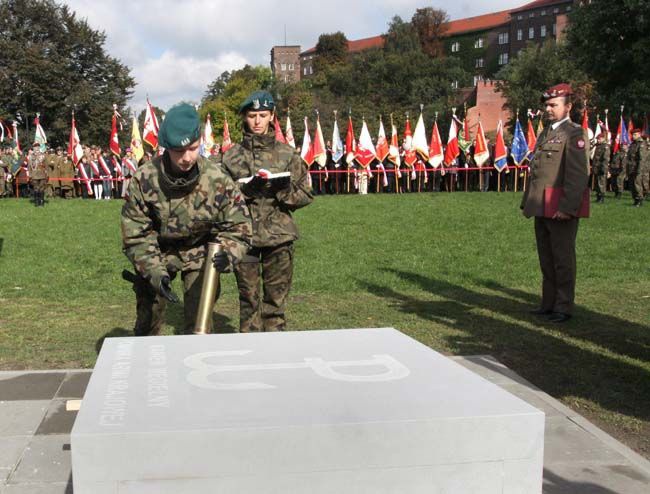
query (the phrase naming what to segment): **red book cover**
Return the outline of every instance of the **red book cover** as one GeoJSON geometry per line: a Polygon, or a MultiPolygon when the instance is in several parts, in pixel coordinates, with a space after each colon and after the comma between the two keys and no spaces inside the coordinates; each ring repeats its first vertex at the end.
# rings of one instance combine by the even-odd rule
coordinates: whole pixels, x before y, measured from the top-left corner
{"type": "MultiPolygon", "coordinates": [[[[559,203],[561,198],[564,197],[564,189],[560,187],[558,188],[547,187],[544,191],[544,217],[548,218],[552,218],[558,210],[559,203]]],[[[590,192],[589,188],[585,188],[580,207],[576,215],[579,218],[588,218],[590,215],[590,192]]]]}

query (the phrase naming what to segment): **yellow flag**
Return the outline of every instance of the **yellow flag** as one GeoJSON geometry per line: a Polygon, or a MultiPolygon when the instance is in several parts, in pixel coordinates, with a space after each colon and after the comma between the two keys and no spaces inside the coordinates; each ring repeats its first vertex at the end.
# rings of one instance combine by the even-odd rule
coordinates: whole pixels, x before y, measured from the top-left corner
{"type": "Polygon", "coordinates": [[[132,127],[131,150],[132,153],[138,162],[140,161],[144,154],[143,144],[142,143],[140,131],[139,131],[137,119],[133,117],[132,127]]]}

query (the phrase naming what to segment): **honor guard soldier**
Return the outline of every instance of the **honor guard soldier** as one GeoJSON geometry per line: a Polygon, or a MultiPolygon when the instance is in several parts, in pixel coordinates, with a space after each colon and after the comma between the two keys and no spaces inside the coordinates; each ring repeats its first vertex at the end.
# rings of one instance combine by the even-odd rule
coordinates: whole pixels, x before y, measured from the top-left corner
{"type": "Polygon", "coordinates": [[[34,202],[36,206],[44,206],[45,202],[45,191],[48,180],[48,172],[43,153],[40,150],[40,144],[35,142],[32,147],[32,151],[29,157],[28,162],[29,181],[32,188],[34,202]]]}
{"type": "Polygon", "coordinates": [[[606,136],[603,132],[597,135],[597,141],[593,159],[593,172],[596,178],[596,184],[597,202],[604,203],[607,184],[607,176],[610,160],[610,146],[605,138],[606,136]]]}
{"type": "Polygon", "coordinates": [[[242,141],[224,153],[222,159],[222,167],[236,181],[252,179],[241,186],[251,212],[253,224],[252,248],[241,263],[235,267],[240,301],[240,332],[286,330],[285,307],[292,280],[294,249],[293,244],[298,238],[298,231],[292,216],[292,212],[311,203],[313,198],[310,192],[308,173],[297,151],[287,144],[276,141],[272,122],[275,108],[273,97],[267,91],[258,91],[251,94],[240,107],[244,133],[242,141]],[[289,178],[285,180],[265,180],[266,171],[275,174],[289,172],[289,178]],[[260,282],[263,294],[260,298],[260,282]]]}
{"type": "Polygon", "coordinates": [[[545,316],[550,322],[561,323],[570,319],[574,308],[574,297],[576,277],[576,264],[575,243],[578,227],[578,215],[588,183],[589,169],[589,142],[585,130],[570,120],[572,89],[568,84],[559,84],[548,89],[542,96],[546,116],[550,123],[539,136],[530,165],[530,174],[521,205],[525,217],[535,217],[535,231],[538,255],[543,279],[541,307],[530,312],[536,315],[545,316]],[[562,188],[563,192],[556,211],[548,218],[545,214],[545,197],[549,188],[562,188]]]}
{"type": "Polygon", "coordinates": [[[627,171],[628,181],[634,202],[634,206],[638,207],[642,206],[644,198],[643,175],[645,165],[645,161],[647,161],[646,154],[648,152],[641,136],[641,129],[635,128],[630,131],[632,137],[632,141],[629,147],[627,157],[627,171]]]}
{"type": "Polygon", "coordinates": [[[121,227],[124,252],[133,265],[137,274],[134,284],[137,307],[137,317],[134,330],[136,335],[156,335],[160,333],[167,301],[174,303],[180,301],[169,285],[179,272],[183,283],[184,305],[184,332],[192,334],[202,290],[203,267],[209,242],[219,242],[222,247],[216,264],[220,272],[227,272],[242,259],[249,247],[252,230],[249,212],[242,194],[231,178],[222,172],[217,164],[202,157],[199,152],[200,125],[198,113],[192,105],[180,104],[170,109],[159,129],[159,143],[166,151],[140,167],[133,175],[122,211],[121,227]]]}

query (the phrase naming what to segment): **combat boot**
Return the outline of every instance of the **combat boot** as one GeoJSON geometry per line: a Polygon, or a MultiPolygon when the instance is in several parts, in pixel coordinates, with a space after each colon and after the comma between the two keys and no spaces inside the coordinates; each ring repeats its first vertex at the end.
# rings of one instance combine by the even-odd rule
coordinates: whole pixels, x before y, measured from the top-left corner
{"type": "Polygon", "coordinates": [[[622,197],[622,193],[621,192],[617,192],[616,191],[615,196],[616,199],[620,199],[622,197]]]}

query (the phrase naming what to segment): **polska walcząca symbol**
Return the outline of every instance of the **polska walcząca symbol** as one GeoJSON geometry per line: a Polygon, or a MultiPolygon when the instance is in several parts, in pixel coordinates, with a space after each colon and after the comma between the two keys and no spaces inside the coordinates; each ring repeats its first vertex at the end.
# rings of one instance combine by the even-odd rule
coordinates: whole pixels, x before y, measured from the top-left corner
{"type": "Polygon", "coordinates": [[[216,357],[242,356],[253,352],[250,350],[234,350],[232,351],[219,351],[199,353],[186,357],[183,361],[186,367],[192,369],[187,376],[187,381],[191,384],[200,388],[218,390],[251,390],[274,389],[278,386],[261,382],[225,383],[209,377],[230,372],[261,371],[298,369],[309,369],[319,376],[328,379],[345,382],[386,382],[402,379],[410,375],[410,370],[392,356],[384,354],[372,355],[372,359],[344,361],[326,361],[320,358],[305,358],[304,362],[263,364],[215,365],[206,361],[216,357]],[[383,366],[383,372],[372,374],[349,374],[336,371],[337,367],[354,367],[359,368],[383,366]]]}

